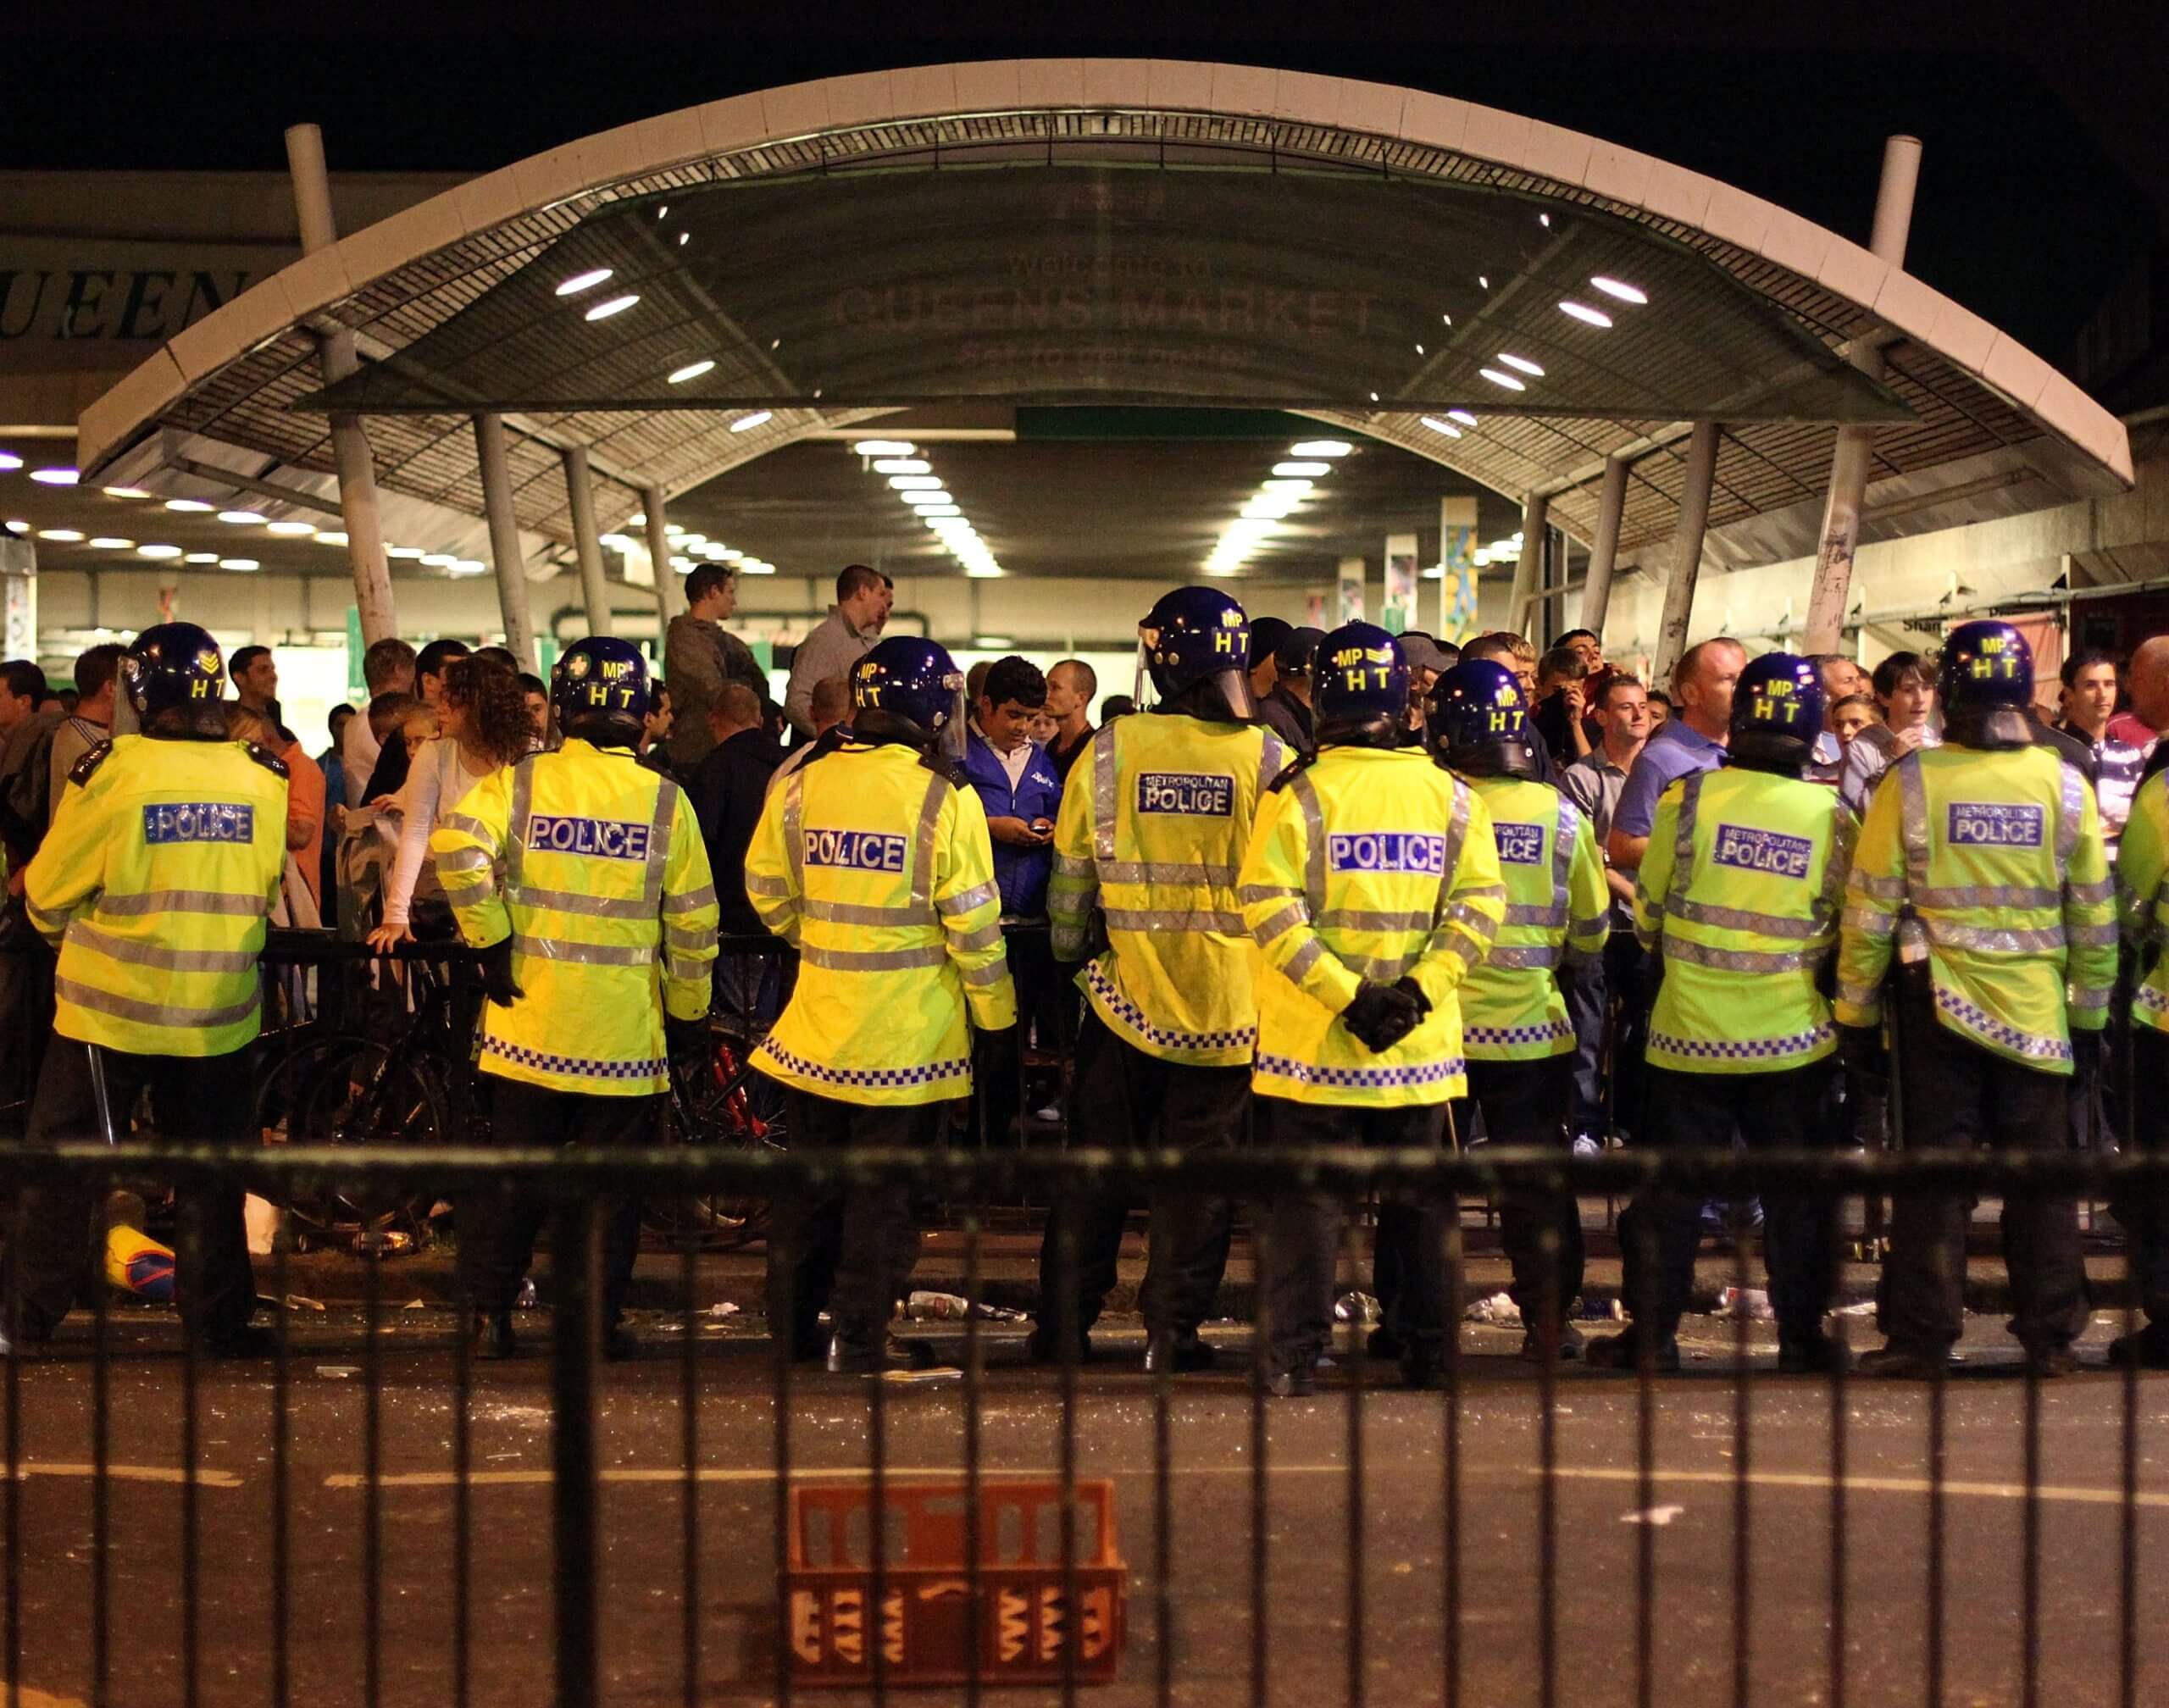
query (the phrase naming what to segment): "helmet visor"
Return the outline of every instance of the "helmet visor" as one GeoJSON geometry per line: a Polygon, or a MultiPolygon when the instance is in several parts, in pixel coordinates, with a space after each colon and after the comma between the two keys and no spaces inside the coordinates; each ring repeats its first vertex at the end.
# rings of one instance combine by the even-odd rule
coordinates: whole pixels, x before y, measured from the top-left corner
{"type": "MultiPolygon", "coordinates": [[[[1200,680],[1185,691],[1184,698],[1195,697],[1206,702],[1218,699],[1227,718],[1235,721],[1256,721],[1258,709],[1245,667],[1234,663],[1200,680]]],[[[1141,638],[1136,653],[1133,693],[1134,704],[1140,712],[1154,709],[1162,702],[1149,667],[1149,647],[1141,638]]]]}

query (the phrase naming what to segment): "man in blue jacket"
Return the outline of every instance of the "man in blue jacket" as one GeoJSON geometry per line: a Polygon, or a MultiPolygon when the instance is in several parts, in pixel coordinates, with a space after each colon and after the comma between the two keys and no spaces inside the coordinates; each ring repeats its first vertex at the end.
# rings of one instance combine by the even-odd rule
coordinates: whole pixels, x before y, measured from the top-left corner
{"type": "MultiPolygon", "coordinates": [[[[1062,790],[1057,771],[1043,746],[1030,740],[1029,725],[1047,699],[1047,683],[1040,668],[1019,656],[998,659],[988,669],[974,705],[963,767],[987,816],[1010,965],[1018,1001],[1020,1045],[1035,1027],[1040,1049],[1062,1047],[1065,1006],[1045,925],[1046,896],[1053,864],[1051,838],[1062,790]],[[1018,922],[1031,922],[1029,930],[1007,930],[1018,922]]],[[[989,1062],[982,1086],[986,1134],[1002,1137],[1019,1110],[1020,1090],[1013,1066],[989,1062]]]]}

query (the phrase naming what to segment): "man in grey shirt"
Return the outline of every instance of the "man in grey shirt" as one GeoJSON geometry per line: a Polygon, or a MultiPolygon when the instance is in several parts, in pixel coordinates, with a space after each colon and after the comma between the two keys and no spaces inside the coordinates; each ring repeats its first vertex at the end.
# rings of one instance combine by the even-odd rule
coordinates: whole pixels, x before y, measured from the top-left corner
{"type": "Polygon", "coordinates": [[[839,573],[836,582],[836,603],[824,620],[796,648],[785,702],[785,716],[802,740],[811,740],[816,735],[810,704],[815,684],[836,677],[848,678],[852,667],[877,644],[893,602],[893,585],[886,576],[863,564],[850,564],[839,573]]]}
{"type": "MultiPolygon", "coordinates": [[[[1573,1105],[1576,1151],[1600,1149],[1608,1123],[1601,1066],[1605,1021],[1611,997],[1617,995],[1626,1005],[1613,1040],[1613,1116],[1623,1128],[1634,1125],[1632,1094],[1637,1080],[1643,1006],[1638,997],[1642,952],[1635,938],[1631,906],[1634,875],[1613,867],[1607,857],[1606,875],[1611,894],[1611,935],[1606,944],[1601,980],[1577,973],[1567,997],[1578,1040],[1573,1105]]],[[[1601,733],[1599,744],[1562,772],[1562,789],[1589,817],[1598,848],[1604,849],[1628,775],[1649,735],[1649,710],[1644,685],[1631,676],[1616,673],[1603,679],[1593,713],[1601,733]]]]}
{"type": "Polygon", "coordinates": [[[708,721],[727,681],[741,681],[764,703],[769,699],[766,677],[750,646],[720,625],[735,612],[735,574],[722,564],[703,562],[689,573],[684,585],[688,609],[671,620],[667,633],[663,674],[669,690],[672,721],[665,748],[673,767],[688,776],[716,744],[708,721]]]}

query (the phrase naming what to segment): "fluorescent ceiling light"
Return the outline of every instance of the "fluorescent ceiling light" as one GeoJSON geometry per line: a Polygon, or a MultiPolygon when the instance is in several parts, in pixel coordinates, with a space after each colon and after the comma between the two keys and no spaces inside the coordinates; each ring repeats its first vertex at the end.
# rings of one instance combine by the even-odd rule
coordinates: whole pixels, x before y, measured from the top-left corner
{"type": "Polygon", "coordinates": [[[716,365],[714,359],[703,359],[682,367],[670,373],[667,377],[667,384],[676,385],[695,379],[713,370],[716,365]]]}
{"type": "Polygon", "coordinates": [[[574,295],[591,288],[613,276],[613,269],[603,267],[583,272],[568,278],[557,286],[555,294],[560,297],[574,295]]]}
{"type": "Polygon", "coordinates": [[[1602,275],[1594,275],[1589,281],[1594,288],[1620,301],[1638,306],[1646,304],[1648,298],[1640,289],[1628,283],[1602,275]]]}
{"type": "Polygon", "coordinates": [[[14,518],[5,521],[4,525],[8,530],[19,535],[27,535],[31,530],[31,524],[26,520],[14,518]]]}
{"type": "Polygon", "coordinates": [[[319,530],[314,535],[317,543],[336,547],[346,547],[350,544],[349,535],[344,531],[334,530],[319,530]]]}
{"type": "Polygon", "coordinates": [[[924,458],[900,457],[883,458],[876,461],[874,465],[874,471],[887,475],[910,474],[924,474],[930,472],[930,463],[924,458]]]}
{"type": "Polygon", "coordinates": [[[72,487],[78,483],[80,477],[79,471],[72,468],[51,467],[33,470],[31,476],[33,480],[48,485],[62,487],[72,487]]]}
{"type": "Polygon", "coordinates": [[[890,485],[895,490],[904,492],[943,490],[943,483],[940,478],[926,474],[896,474],[890,477],[890,485]]]}
{"type": "Polygon", "coordinates": [[[1478,424],[1478,419],[1472,412],[1461,408],[1454,408],[1446,412],[1447,419],[1459,423],[1465,426],[1473,428],[1478,424]]]}
{"type": "Polygon", "coordinates": [[[182,513],[208,513],[216,507],[206,502],[186,498],[177,498],[167,501],[164,507],[168,511],[182,513]]]}
{"type": "Polygon", "coordinates": [[[267,524],[267,531],[272,535],[286,537],[297,537],[313,535],[316,530],[314,525],[300,520],[277,520],[267,524]]]}
{"type": "Polygon", "coordinates": [[[447,570],[448,576],[464,577],[476,575],[485,573],[488,566],[481,560],[461,558],[456,560],[447,570]]]}
{"type": "Polygon", "coordinates": [[[23,468],[23,459],[19,456],[10,452],[0,452],[0,471],[13,471],[23,468]]]}
{"type": "Polygon", "coordinates": [[[601,302],[586,311],[584,318],[590,322],[600,321],[616,315],[633,307],[641,300],[638,293],[628,293],[601,302]]]}
{"type": "Polygon", "coordinates": [[[629,518],[626,525],[633,527],[644,527],[647,520],[644,513],[637,513],[629,518]]]}
{"type": "Polygon", "coordinates": [[[910,441],[880,439],[868,439],[857,441],[852,446],[854,453],[864,457],[907,457],[913,453],[915,447],[910,441]]]}
{"type": "Polygon", "coordinates": [[[1485,368],[1479,370],[1481,376],[1495,385],[1518,392],[1527,390],[1524,382],[1512,375],[1498,369],[1485,368]]]}
{"type": "Polygon", "coordinates": [[[615,532],[600,535],[599,543],[603,546],[622,552],[627,552],[633,548],[635,542],[628,536],[615,532]]]}
{"type": "Polygon", "coordinates": [[[230,557],[218,559],[219,567],[230,570],[246,573],[259,570],[261,567],[259,560],[241,557],[230,557]]]}
{"type": "Polygon", "coordinates": [[[419,561],[426,567],[447,568],[458,561],[456,554],[440,552],[424,554],[419,561]]]}
{"type": "Polygon", "coordinates": [[[952,517],[961,514],[960,507],[952,502],[940,501],[914,500],[911,507],[922,518],[952,517]]]}
{"type": "Polygon", "coordinates": [[[1349,442],[1334,440],[1313,440],[1298,442],[1290,447],[1290,456],[1300,458],[1334,458],[1350,454],[1353,447],[1349,442]]]}
{"type": "Polygon", "coordinates": [[[1515,354],[1502,352],[1499,359],[1506,365],[1522,373],[1535,377],[1544,377],[1545,370],[1535,362],[1515,354]]]}
{"type": "Polygon", "coordinates": [[[999,579],[1007,573],[996,563],[983,564],[967,564],[965,570],[966,576],[970,579],[999,579]]]}
{"type": "Polygon", "coordinates": [[[63,528],[41,530],[38,535],[40,539],[58,543],[77,543],[84,541],[84,535],[80,531],[63,528]]]}
{"type": "Polygon", "coordinates": [[[423,548],[397,546],[386,546],[386,550],[387,557],[407,560],[419,560],[424,554],[423,548]]]}
{"type": "Polygon", "coordinates": [[[208,552],[192,552],[185,554],[184,562],[191,564],[215,564],[219,558],[219,553],[208,552]]]}
{"type": "Polygon", "coordinates": [[[1557,305],[1562,312],[1585,324],[1601,329],[1609,329],[1614,324],[1611,317],[1601,311],[1573,300],[1562,300],[1557,305]]]}
{"type": "Polygon", "coordinates": [[[683,537],[687,531],[681,524],[672,523],[666,523],[663,527],[666,538],[674,541],[683,537]]]}
{"type": "Polygon", "coordinates": [[[659,221],[666,218],[668,211],[668,204],[659,204],[657,210],[657,217],[659,221]]]}
{"type": "Polygon", "coordinates": [[[252,525],[263,524],[268,518],[260,513],[249,510],[235,509],[218,512],[218,518],[220,522],[234,525],[252,525]]]}
{"type": "Polygon", "coordinates": [[[1317,461],[1284,461],[1273,464],[1271,473],[1274,477],[1316,477],[1329,474],[1331,467],[1330,463],[1317,461]]]}
{"type": "Polygon", "coordinates": [[[1308,478],[1275,477],[1262,482],[1263,491],[1299,495],[1309,492],[1314,489],[1315,483],[1308,478]]]}
{"type": "Polygon", "coordinates": [[[731,423],[730,430],[735,433],[746,432],[764,424],[772,419],[773,411],[760,410],[741,417],[731,423]]]}
{"type": "Polygon", "coordinates": [[[144,558],[155,561],[163,561],[180,558],[182,555],[182,548],[175,545],[158,543],[144,545],[138,548],[138,555],[144,558]]]}
{"type": "Polygon", "coordinates": [[[108,550],[127,550],[135,548],[136,541],[116,536],[97,536],[87,541],[93,549],[108,550]]]}
{"type": "Polygon", "coordinates": [[[1428,415],[1420,418],[1421,424],[1429,430],[1451,438],[1461,437],[1461,430],[1449,421],[1428,415]]]}
{"type": "Polygon", "coordinates": [[[104,495],[115,499],[131,500],[147,499],[153,496],[147,490],[132,486],[107,486],[101,489],[104,495]]]}

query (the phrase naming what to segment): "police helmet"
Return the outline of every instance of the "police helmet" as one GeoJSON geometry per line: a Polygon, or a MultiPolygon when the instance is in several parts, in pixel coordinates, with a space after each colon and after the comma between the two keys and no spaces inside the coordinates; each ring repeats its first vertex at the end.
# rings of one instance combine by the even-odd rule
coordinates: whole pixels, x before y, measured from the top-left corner
{"type": "Polygon", "coordinates": [[[225,664],[216,641],[204,629],[188,622],[159,624],[141,632],[129,648],[121,668],[127,697],[140,721],[145,724],[163,711],[214,704],[223,698],[227,680],[225,664]]]}
{"type": "Polygon", "coordinates": [[[2028,713],[2034,696],[2031,646],[2014,624],[1991,619],[1963,623],[1948,637],[1941,655],[1937,687],[1944,714],[1946,738],[1961,746],[1980,749],[2028,746],[2033,736],[2028,713]]]}
{"type": "Polygon", "coordinates": [[[1464,661],[1440,674],[1426,702],[1426,735],[1434,754],[1453,769],[1472,775],[1534,775],[1536,767],[1530,750],[1526,697],[1516,674],[1492,660],[1464,661]]]}
{"type": "Polygon", "coordinates": [[[1312,670],[1318,742],[1391,745],[1404,719],[1409,701],[1411,673],[1400,644],[1391,634],[1377,625],[1360,621],[1345,624],[1326,636],[1314,652],[1312,670]]]}
{"type": "Polygon", "coordinates": [[[961,754],[963,740],[964,679],[946,649],[928,640],[896,635],[880,641],[852,668],[852,735],[871,741],[893,740],[929,750],[938,745],[953,757],[961,754]]]}
{"type": "Polygon", "coordinates": [[[1729,758],[1736,765],[1797,776],[1811,756],[1815,741],[1823,728],[1825,700],[1818,670],[1811,660],[1788,652],[1772,652],[1754,658],[1744,668],[1736,685],[1729,724],[1729,758]]]}
{"type": "Polygon", "coordinates": [[[558,659],[552,671],[551,699],[558,724],[564,734],[608,746],[636,745],[642,733],[652,699],[646,662],[636,646],[614,637],[592,636],[573,644],[558,659]]]}
{"type": "Polygon", "coordinates": [[[1158,702],[1201,715],[1243,719],[1253,713],[1247,676],[1251,636],[1249,621],[1240,602],[1215,589],[1193,586],[1176,589],[1162,596],[1140,625],[1140,697],[1145,676],[1149,675],[1158,702]]]}

